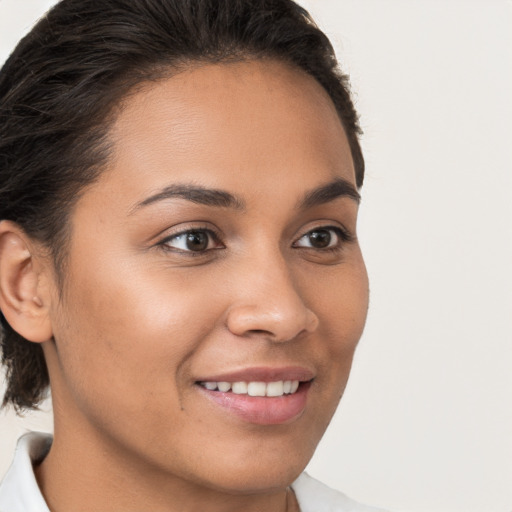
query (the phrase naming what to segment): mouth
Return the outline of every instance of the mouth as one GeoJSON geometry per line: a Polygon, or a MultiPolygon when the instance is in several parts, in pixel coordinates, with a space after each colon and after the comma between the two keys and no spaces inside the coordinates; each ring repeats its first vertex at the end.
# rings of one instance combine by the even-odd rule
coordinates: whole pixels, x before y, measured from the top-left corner
{"type": "Polygon", "coordinates": [[[279,397],[284,395],[288,395],[296,393],[300,384],[300,380],[280,380],[271,382],[251,381],[247,382],[243,381],[232,382],[222,381],[217,382],[213,381],[198,382],[199,385],[210,391],[231,392],[238,395],[246,395],[254,397],[279,397]]]}
{"type": "Polygon", "coordinates": [[[291,423],[300,417],[306,408],[309,390],[314,377],[310,371],[299,368],[291,368],[279,370],[255,369],[199,380],[195,382],[197,389],[207,398],[231,417],[258,425],[274,425],[291,423]]]}

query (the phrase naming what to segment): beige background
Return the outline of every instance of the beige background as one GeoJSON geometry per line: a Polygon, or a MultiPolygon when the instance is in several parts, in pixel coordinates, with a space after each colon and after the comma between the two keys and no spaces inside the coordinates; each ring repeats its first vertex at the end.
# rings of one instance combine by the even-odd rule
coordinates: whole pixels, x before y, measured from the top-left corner
{"type": "MultiPolygon", "coordinates": [[[[365,133],[363,143],[368,166],[359,230],[370,273],[372,294],[370,315],[344,401],[309,467],[310,473],[362,501],[378,504],[397,512],[510,512],[512,508],[512,101],[512,2],[504,0],[303,0],[333,40],[344,67],[351,75],[365,133]]],[[[0,62],[4,59],[20,36],[52,2],[47,0],[0,0],[0,62]]],[[[28,429],[51,429],[49,412],[29,415],[23,419],[0,412],[0,477],[9,465],[17,436],[28,429]]]]}

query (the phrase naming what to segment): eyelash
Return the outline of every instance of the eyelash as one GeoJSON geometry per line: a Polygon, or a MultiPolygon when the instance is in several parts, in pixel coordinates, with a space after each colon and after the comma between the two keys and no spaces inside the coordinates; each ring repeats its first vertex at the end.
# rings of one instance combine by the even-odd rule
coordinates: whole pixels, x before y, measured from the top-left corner
{"type": "Polygon", "coordinates": [[[308,231],[297,240],[293,245],[294,247],[304,249],[310,249],[323,252],[337,252],[343,249],[344,244],[349,243],[353,241],[354,237],[344,228],[337,226],[331,226],[320,226],[312,229],[308,231]],[[319,248],[311,247],[300,247],[296,245],[299,241],[309,236],[316,232],[334,232],[339,240],[334,246],[330,247],[319,248]]]}
{"type": "MultiPolygon", "coordinates": [[[[157,244],[167,251],[177,252],[188,256],[195,257],[201,256],[211,251],[225,248],[221,241],[220,237],[216,232],[209,228],[203,227],[197,227],[184,230],[166,237],[157,244]],[[172,241],[191,233],[199,233],[208,235],[208,246],[211,241],[221,246],[197,251],[184,249],[173,247],[168,244],[172,241]]],[[[355,238],[344,228],[337,226],[327,225],[329,226],[321,226],[311,229],[299,237],[291,246],[297,249],[303,249],[324,252],[336,252],[342,250],[345,243],[351,243],[355,238]],[[334,232],[338,238],[338,242],[334,246],[330,247],[317,248],[313,247],[303,247],[295,245],[301,240],[316,232],[334,232]]]]}
{"type": "Polygon", "coordinates": [[[166,237],[157,244],[167,251],[177,252],[181,254],[186,254],[187,256],[196,257],[201,256],[210,251],[224,248],[220,239],[220,237],[216,232],[209,228],[203,227],[197,227],[184,230],[166,237]],[[169,245],[171,241],[192,233],[197,233],[206,234],[208,238],[208,244],[209,246],[211,241],[217,244],[221,245],[221,247],[213,248],[209,248],[199,251],[187,250],[173,247],[169,245]]]}

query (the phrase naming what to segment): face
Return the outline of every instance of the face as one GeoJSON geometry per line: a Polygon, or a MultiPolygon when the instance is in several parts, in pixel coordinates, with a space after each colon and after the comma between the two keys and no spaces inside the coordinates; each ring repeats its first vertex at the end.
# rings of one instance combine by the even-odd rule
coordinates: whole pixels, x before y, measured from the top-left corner
{"type": "Polygon", "coordinates": [[[100,446],[142,467],[206,487],[237,492],[259,491],[290,483],[305,467],[328,424],[345,387],[355,348],[363,329],[368,301],[367,277],[356,236],[357,198],[353,165],[346,137],[331,100],[313,78],[279,63],[268,61],[202,66],[143,88],[127,99],[110,133],[114,150],[110,164],[97,182],[85,191],[74,208],[65,289],[50,311],[57,350],[50,359],[57,435],[79,430],[90,443],[91,454],[100,446]]]}

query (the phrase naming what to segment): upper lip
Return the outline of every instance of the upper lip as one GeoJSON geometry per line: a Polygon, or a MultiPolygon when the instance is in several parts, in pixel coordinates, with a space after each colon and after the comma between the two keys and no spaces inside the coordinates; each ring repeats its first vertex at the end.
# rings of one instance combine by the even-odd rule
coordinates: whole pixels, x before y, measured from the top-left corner
{"type": "Polygon", "coordinates": [[[224,373],[214,374],[197,379],[197,382],[271,382],[292,380],[305,381],[311,381],[315,376],[313,372],[305,367],[297,366],[287,366],[285,367],[251,367],[224,373]]]}

